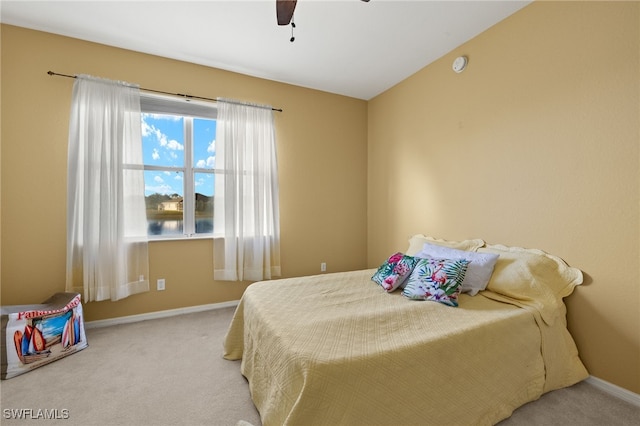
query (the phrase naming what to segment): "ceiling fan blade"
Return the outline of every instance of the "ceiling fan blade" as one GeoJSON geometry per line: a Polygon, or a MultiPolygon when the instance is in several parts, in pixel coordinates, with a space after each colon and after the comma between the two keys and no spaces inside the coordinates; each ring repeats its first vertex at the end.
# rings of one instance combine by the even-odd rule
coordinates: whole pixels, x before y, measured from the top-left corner
{"type": "Polygon", "coordinates": [[[288,25],[291,21],[296,6],[297,0],[276,0],[276,5],[277,19],[278,25],[288,25]]]}

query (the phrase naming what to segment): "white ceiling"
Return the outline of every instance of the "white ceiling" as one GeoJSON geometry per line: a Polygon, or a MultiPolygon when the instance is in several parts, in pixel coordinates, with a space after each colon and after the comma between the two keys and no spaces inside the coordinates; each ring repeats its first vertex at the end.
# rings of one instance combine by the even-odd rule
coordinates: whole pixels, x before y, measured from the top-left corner
{"type": "MultiPolygon", "coordinates": [[[[530,3],[523,0],[486,1],[382,0],[299,0],[295,12],[295,42],[290,42],[291,26],[277,26],[274,0],[154,1],[12,1],[2,0],[0,4],[0,22],[194,63],[277,81],[367,100],[381,93],[530,3]]],[[[53,70],[65,73],[81,73],[83,70],[53,70]]]]}

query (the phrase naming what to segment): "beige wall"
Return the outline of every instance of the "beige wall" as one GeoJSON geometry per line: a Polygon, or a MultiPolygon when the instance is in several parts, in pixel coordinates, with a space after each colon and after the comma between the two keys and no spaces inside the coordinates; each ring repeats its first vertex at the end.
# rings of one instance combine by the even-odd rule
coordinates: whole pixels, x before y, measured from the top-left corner
{"type": "MultiPolygon", "coordinates": [[[[2,25],[2,71],[1,230],[1,301],[3,305],[39,303],[55,292],[64,291],[66,230],[66,156],[72,79],[47,76],[47,70],[69,74],[86,74],[137,83],[146,88],[211,97],[219,96],[275,105],[285,111],[275,114],[279,168],[283,276],[293,276],[320,273],[320,262],[326,262],[329,272],[364,268],[366,264],[366,126],[367,103],[363,101],[181,62],[10,26],[2,25]]],[[[152,291],[115,302],[86,303],[84,309],[87,321],[239,299],[247,284],[213,281],[211,240],[151,242],[150,251],[150,277],[153,283],[159,278],[165,278],[167,289],[162,292],[152,291]]]]}
{"type": "Polygon", "coordinates": [[[534,3],[369,102],[368,189],[368,266],[378,265],[391,251],[406,249],[409,234],[424,233],[448,239],[482,238],[491,243],[538,248],[560,256],[585,273],[585,283],[567,299],[569,326],[590,374],[638,393],[640,389],[640,259],[639,247],[640,117],[640,3],[570,2],[534,3]],[[453,59],[461,54],[469,56],[469,67],[459,75],[450,70],[453,59]]]}

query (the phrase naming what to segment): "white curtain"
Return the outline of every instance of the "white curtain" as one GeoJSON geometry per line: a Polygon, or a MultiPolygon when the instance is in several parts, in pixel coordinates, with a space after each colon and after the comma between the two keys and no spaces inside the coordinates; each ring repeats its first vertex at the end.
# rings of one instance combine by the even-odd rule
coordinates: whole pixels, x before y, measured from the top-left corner
{"type": "Polygon", "coordinates": [[[138,86],[82,75],[76,78],[73,89],[69,129],[67,223],[67,267],[66,290],[83,294],[85,301],[119,300],[133,294],[149,291],[148,268],[148,252],[142,159],[140,96],[138,86]]]}
{"type": "Polygon", "coordinates": [[[276,149],[273,110],[268,106],[242,104],[238,102],[224,99],[218,99],[218,109],[216,139],[216,171],[214,213],[214,279],[229,281],[245,280],[258,281],[281,275],[280,266],[279,191],[278,185],[276,149]]]}

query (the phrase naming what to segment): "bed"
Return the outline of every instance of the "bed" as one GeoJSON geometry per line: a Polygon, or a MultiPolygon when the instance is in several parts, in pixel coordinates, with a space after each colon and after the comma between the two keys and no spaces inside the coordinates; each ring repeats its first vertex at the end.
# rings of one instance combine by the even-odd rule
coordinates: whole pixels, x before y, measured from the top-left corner
{"type": "Polygon", "coordinates": [[[417,235],[412,238],[406,256],[414,256],[426,242],[470,252],[498,254],[486,288],[473,296],[469,293],[458,294],[456,307],[430,301],[411,300],[401,291],[388,291],[371,280],[377,269],[335,273],[254,283],[249,286],[238,304],[224,342],[224,358],[241,361],[241,373],[247,378],[252,398],[265,425],[491,425],[509,416],[517,408],[549,391],[575,384],[588,376],[566,325],[564,300],[582,280],[582,273],[543,251],[485,244],[481,239],[453,242],[417,235]]]}

